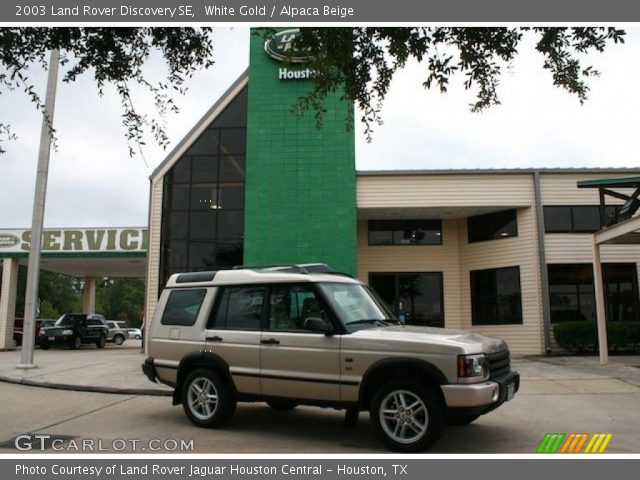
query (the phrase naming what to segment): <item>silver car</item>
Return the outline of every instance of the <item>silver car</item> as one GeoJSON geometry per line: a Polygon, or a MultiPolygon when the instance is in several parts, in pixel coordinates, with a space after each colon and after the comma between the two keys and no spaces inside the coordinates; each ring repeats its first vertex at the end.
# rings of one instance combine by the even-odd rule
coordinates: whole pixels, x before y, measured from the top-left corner
{"type": "Polygon", "coordinates": [[[109,331],[107,337],[107,342],[111,342],[117,345],[122,345],[125,340],[129,338],[129,334],[128,331],[120,327],[116,321],[108,320],[107,319],[106,323],[109,328],[109,331]]]}

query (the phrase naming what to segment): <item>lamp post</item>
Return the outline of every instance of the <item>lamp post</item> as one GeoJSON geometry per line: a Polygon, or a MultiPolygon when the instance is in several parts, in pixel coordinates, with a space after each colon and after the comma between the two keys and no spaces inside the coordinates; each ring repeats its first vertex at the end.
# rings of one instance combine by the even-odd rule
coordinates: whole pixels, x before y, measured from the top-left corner
{"type": "Polygon", "coordinates": [[[35,336],[35,323],[37,308],[43,221],[44,215],[47,183],[51,144],[51,130],[53,122],[60,51],[55,49],[51,51],[41,132],[33,210],[30,246],[28,262],[27,280],[25,298],[25,308],[23,338],[20,363],[16,367],[23,369],[35,368],[36,366],[33,362],[35,336]]]}

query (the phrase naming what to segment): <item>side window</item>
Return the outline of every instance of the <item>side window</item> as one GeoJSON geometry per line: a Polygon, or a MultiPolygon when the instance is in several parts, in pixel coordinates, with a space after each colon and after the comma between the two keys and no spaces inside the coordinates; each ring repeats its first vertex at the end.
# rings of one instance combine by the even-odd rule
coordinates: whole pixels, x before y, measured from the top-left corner
{"type": "Polygon", "coordinates": [[[209,325],[209,328],[217,328],[259,330],[261,325],[265,288],[261,286],[254,286],[250,287],[227,287],[223,290],[221,299],[218,303],[214,319],[214,326],[209,325]]]}
{"type": "Polygon", "coordinates": [[[316,317],[323,317],[319,299],[311,285],[292,285],[282,284],[272,286],[270,301],[269,326],[270,330],[305,330],[304,325],[305,318],[316,317]]]}
{"type": "Polygon", "coordinates": [[[195,322],[206,293],[206,289],[198,289],[194,290],[175,290],[170,293],[161,321],[161,325],[186,326],[192,326],[195,322]]]}

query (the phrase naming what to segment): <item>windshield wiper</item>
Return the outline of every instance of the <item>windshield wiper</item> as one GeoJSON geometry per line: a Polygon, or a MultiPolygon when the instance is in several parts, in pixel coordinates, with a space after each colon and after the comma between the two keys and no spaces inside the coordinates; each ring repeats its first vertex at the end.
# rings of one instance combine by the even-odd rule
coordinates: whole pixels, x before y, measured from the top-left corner
{"type": "Polygon", "coordinates": [[[391,319],[361,319],[359,320],[347,323],[347,326],[353,325],[372,324],[377,324],[385,326],[392,324],[396,324],[399,323],[395,320],[391,319]]]}

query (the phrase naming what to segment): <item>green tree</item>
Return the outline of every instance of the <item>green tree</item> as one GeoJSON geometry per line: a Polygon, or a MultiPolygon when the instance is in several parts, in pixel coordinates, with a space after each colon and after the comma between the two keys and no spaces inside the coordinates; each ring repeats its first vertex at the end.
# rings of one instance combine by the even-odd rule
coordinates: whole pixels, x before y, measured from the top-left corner
{"type": "MultiPolygon", "coordinates": [[[[22,89],[39,109],[44,107],[29,79],[29,68],[36,64],[47,66],[47,52],[53,48],[62,51],[63,81],[72,82],[84,73],[93,75],[100,94],[107,85],[114,85],[121,98],[124,125],[131,155],[143,142],[144,132],[150,131],[160,145],[166,146],[168,141],[163,124],[166,112],[177,110],[171,94],[184,92],[184,83],[195,71],[212,66],[213,43],[208,29],[151,27],[125,28],[47,28],[11,27],[0,30],[0,89],[22,89]],[[142,86],[154,95],[157,115],[149,116],[136,110],[131,94],[131,84],[142,86]],[[143,73],[143,67],[153,52],[160,52],[167,65],[166,79],[159,82],[150,81],[143,73]]],[[[338,90],[359,106],[368,137],[375,124],[381,122],[380,107],[387,93],[394,74],[410,57],[425,63],[426,78],[421,81],[426,88],[436,87],[445,92],[454,74],[465,75],[465,88],[477,88],[477,100],[470,107],[476,111],[500,103],[497,91],[502,70],[517,54],[525,29],[517,28],[398,27],[312,28],[305,26],[296,47],[310,50],[314,57],[309,67],[315,71],[312,91],[298,102],[298,111],[313,110],[319,123],[323,112],[323,100],[328,92],[338,90]]],[[[539,37],[535,48],[544,56],[544,68],[549,70],[554,84],[578,96],[581,102],[588,97],[588,77],[598,74],[592,67],[583,65],[584,54],[594,51],[603,51],[608,44],[623,42],[625,31],[612,28],[574,27],[537,27],[528,30],[539,37]]],[[[0,120],[0,141],[15,138],[10,126],[0,120]]]]}
{"type": "Polygon", "coordinates": [[[114,279],[102,279],[98,284],[96,290],[96,312],[104,314],[107,319],[120,320],[126,321],[129,326],[139,326],[144,306],[145,292],[145,281],[141,278],[116,278],[114,279]]]}

